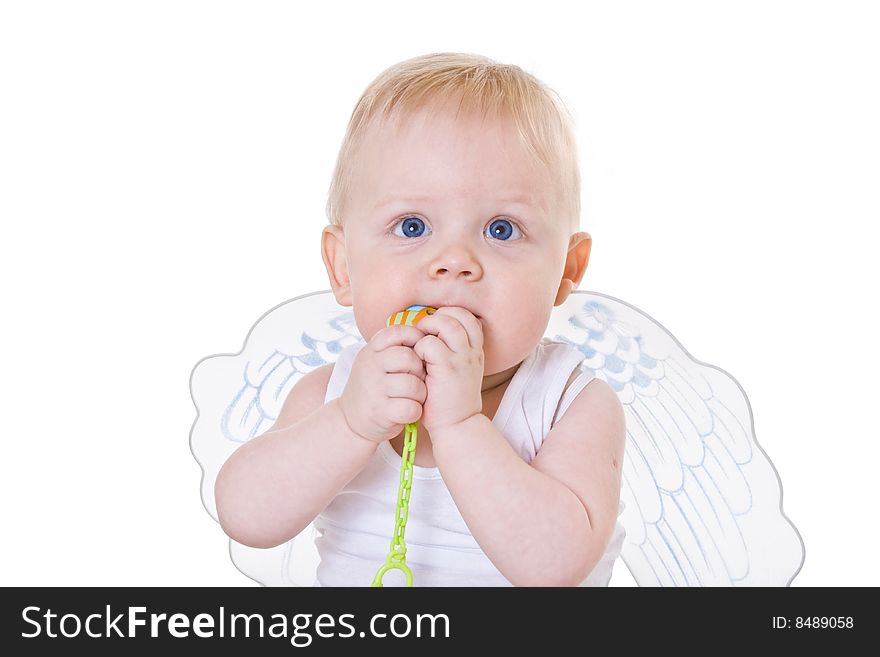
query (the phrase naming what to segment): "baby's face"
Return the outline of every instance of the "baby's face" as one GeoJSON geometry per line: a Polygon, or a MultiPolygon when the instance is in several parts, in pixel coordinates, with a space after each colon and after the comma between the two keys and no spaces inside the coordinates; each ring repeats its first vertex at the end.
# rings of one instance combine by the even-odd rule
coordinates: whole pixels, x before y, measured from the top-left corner
{"type": "Polygon", "coordinates": [[[414,304],[464,307],[481,321],[484,337],[484,377],[506,370],[521,362],[542,338],[563,277],[570,236],[566,220],[558,214],[547,179],[518,142],[512,123],[489,118],[482,125],[479,117],[454,120],[450,111],[428,118],[423,110],[397,129],[387,126],[372,131],[367,137],[357,158],[354,183],[344,220],[343,247],[337,245],[335,255],[328,255],[325,238],[325,261],[344,288],[333,287],[339,302],[352,305],[359,330],[367,341],[384,326],[389,315],[414,304]]]}

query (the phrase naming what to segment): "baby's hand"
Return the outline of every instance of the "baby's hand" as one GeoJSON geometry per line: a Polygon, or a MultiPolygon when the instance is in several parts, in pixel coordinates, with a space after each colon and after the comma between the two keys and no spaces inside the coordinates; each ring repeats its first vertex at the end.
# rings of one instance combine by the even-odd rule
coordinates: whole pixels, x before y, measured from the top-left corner
{"type": "Polygon", "coordinates": [[[426,334],[415,346],[414,351],[425,363],[426,374],[425,383],[429,394],[423,406],[422,423],[434,439],[434,431],[455,425],[482,411],[482,397],[481,390],[484,371],[483,331],[481,322],[471,313],[462,307],[443,307],[433,314],[421,320],[417,327],[426,334]]]}
{"type": "Polygon", "coordinates": [[[393,325],[378,331],[368,343],[360,350],[354,360],[349,378],[340,399],[342,410],[349,427],[357,434],[366,439],[378,443],[394,438],[403,430],[405,424],[418,421],[422,413],[422,407],[427,395],[424,364],[412,348],[425,334],[415,326],[393,325]]]}

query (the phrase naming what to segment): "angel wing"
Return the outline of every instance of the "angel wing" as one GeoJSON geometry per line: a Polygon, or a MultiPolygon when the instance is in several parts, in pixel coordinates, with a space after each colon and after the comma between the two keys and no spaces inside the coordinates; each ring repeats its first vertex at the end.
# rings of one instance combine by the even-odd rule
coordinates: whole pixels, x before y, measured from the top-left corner
{"type": "MultiPolygon", "coordinates": [[[[779,479],[754,439],[747,398],[731,376],[693,360],[668,332],[646,314],[609,296],[578,291],[553,312],[546,336],[577,346],[585,355],[585,366],[611,385],[621,397],[627,415],[627,442],[621,496],[625,507],[620,519],[627,533],[621,556],[639,585],[769,585],[790,583],[803,561],[803,543],[781,510],[779,479]]],[[[211,356],[197,363],[191,377],[191,394],[198,413],[191,432],[191,449],[203,472],[201,491],[205,508],[217,520],[213,488],[220,467],[239,445],[272,426],[291,387],[310,370],[333,361],[347,345],[362,341],[350,310],[338,305],[329,291],[293,298],[268,312],[253,326],[240,353],[211,356]]],[[[251,548],[230,540],[230,554],[238,570],[266,586],[312,586],[319,558],[314,545],[314,529],[311,525],[286,544],[270,550],[251,548]]]]}
{"type": "Polygon", "coordinates": [[[639,586],[762,586],[788,585],[803,565],[804,549],[800,535],[781,509],[781,483],[770,461],[755,440],[750,406],[742,388],[727,372],[694,360],[666,329],[640,310],[613,297],[591,292],[575,292],[553,313],[546,335],[580,349],[585,357],[584,367],[613,387],[624,406],[627,433],[621,494],[624,507],[620,520],[627,532],[621,556],[639,586]]]}
{"type": "MultiPolygon", "coordinates": [[[[197,363],[191,375],[190,390],[197,412],[190,436],[191,451],[202,468],[201,495],[206,510],[218,521],[213,487],[221,466],[238,446],[265,431],[274,423],[289,392],[300,378],[313,369],[336,360],[339,353],[348,345],[362,341],[350,309],[338,305],[330,292],[319,292],[298,297],[277,306],[261,317],[247,335],[243,349],[237,354],[223,354],[207,357],[197,363]]],[[[319,558],[314,543],[315,529],[310,525],[286,544],[270,549],[253,548],[230,540],[230,554],[234,564],[242,573],[266,586],[313,586],[319,558]]]]}

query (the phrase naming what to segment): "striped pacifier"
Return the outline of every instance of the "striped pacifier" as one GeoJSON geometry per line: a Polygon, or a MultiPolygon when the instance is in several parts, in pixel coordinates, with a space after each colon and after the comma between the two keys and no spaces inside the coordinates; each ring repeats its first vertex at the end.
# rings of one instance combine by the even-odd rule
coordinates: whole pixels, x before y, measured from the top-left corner
{"type": "MultiPolygon", "coordinates": [[[[408,506],[412,484],[414,459],[417,445],[417,430],[418,422],[405,424],[404,441],[401,458],[400,481],[396,509],[394,529],[388,556],[385,563],[379,568],[372,583],[372,587],[383,587],[382,580],[387,571],[397,569],[403,572],[406,579],[406,585],[411,588],[413,584],[412,572],[406,563],[405,529],[408,516],[408,506]]],[[[392,314],[386,322],[387,326],[398,325],[414,325],[425,317],[436,312],[436,308],[419,305],[413,305],[405,310],[392,314]]]]}

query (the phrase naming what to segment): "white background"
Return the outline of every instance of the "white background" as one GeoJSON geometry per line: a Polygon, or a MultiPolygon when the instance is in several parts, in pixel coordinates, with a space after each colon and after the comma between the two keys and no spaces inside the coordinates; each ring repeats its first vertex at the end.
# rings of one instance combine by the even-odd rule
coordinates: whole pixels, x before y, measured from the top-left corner
{"type": "MultiPolygon", "coordinates": [[[[657,319],[698,359],[732,373],[749,395],[757,438],[782,477],[784,510],[803,536],[807,559],[793,586],[880,585],[877,556],[878,444],[877,265],[880,167],[879,20],[871,2],[443,2],[424,5],[410,1],[356,3],[178,2],[6,2],[0,8],[0,196],[3,321],[0,585],[256,585],[231,565],[225,535],[201,505],[199,467],[189,449],[189,432],[196,413],[189,394],[190,371],[204,355],[238,352],[250,327],[265,311],[292,297],[329,287],[318,247],[330,175],[351,109],[365,86],[385,68],[405,58],[436,51],[472,51],[525,68],[560,93],[576,119],[584,182],[582,227],[595,238],[592,259],[582,287],[624,299],[657,319]]],[[[620,562],[612,584],[632,584],[620,562]]]]}

